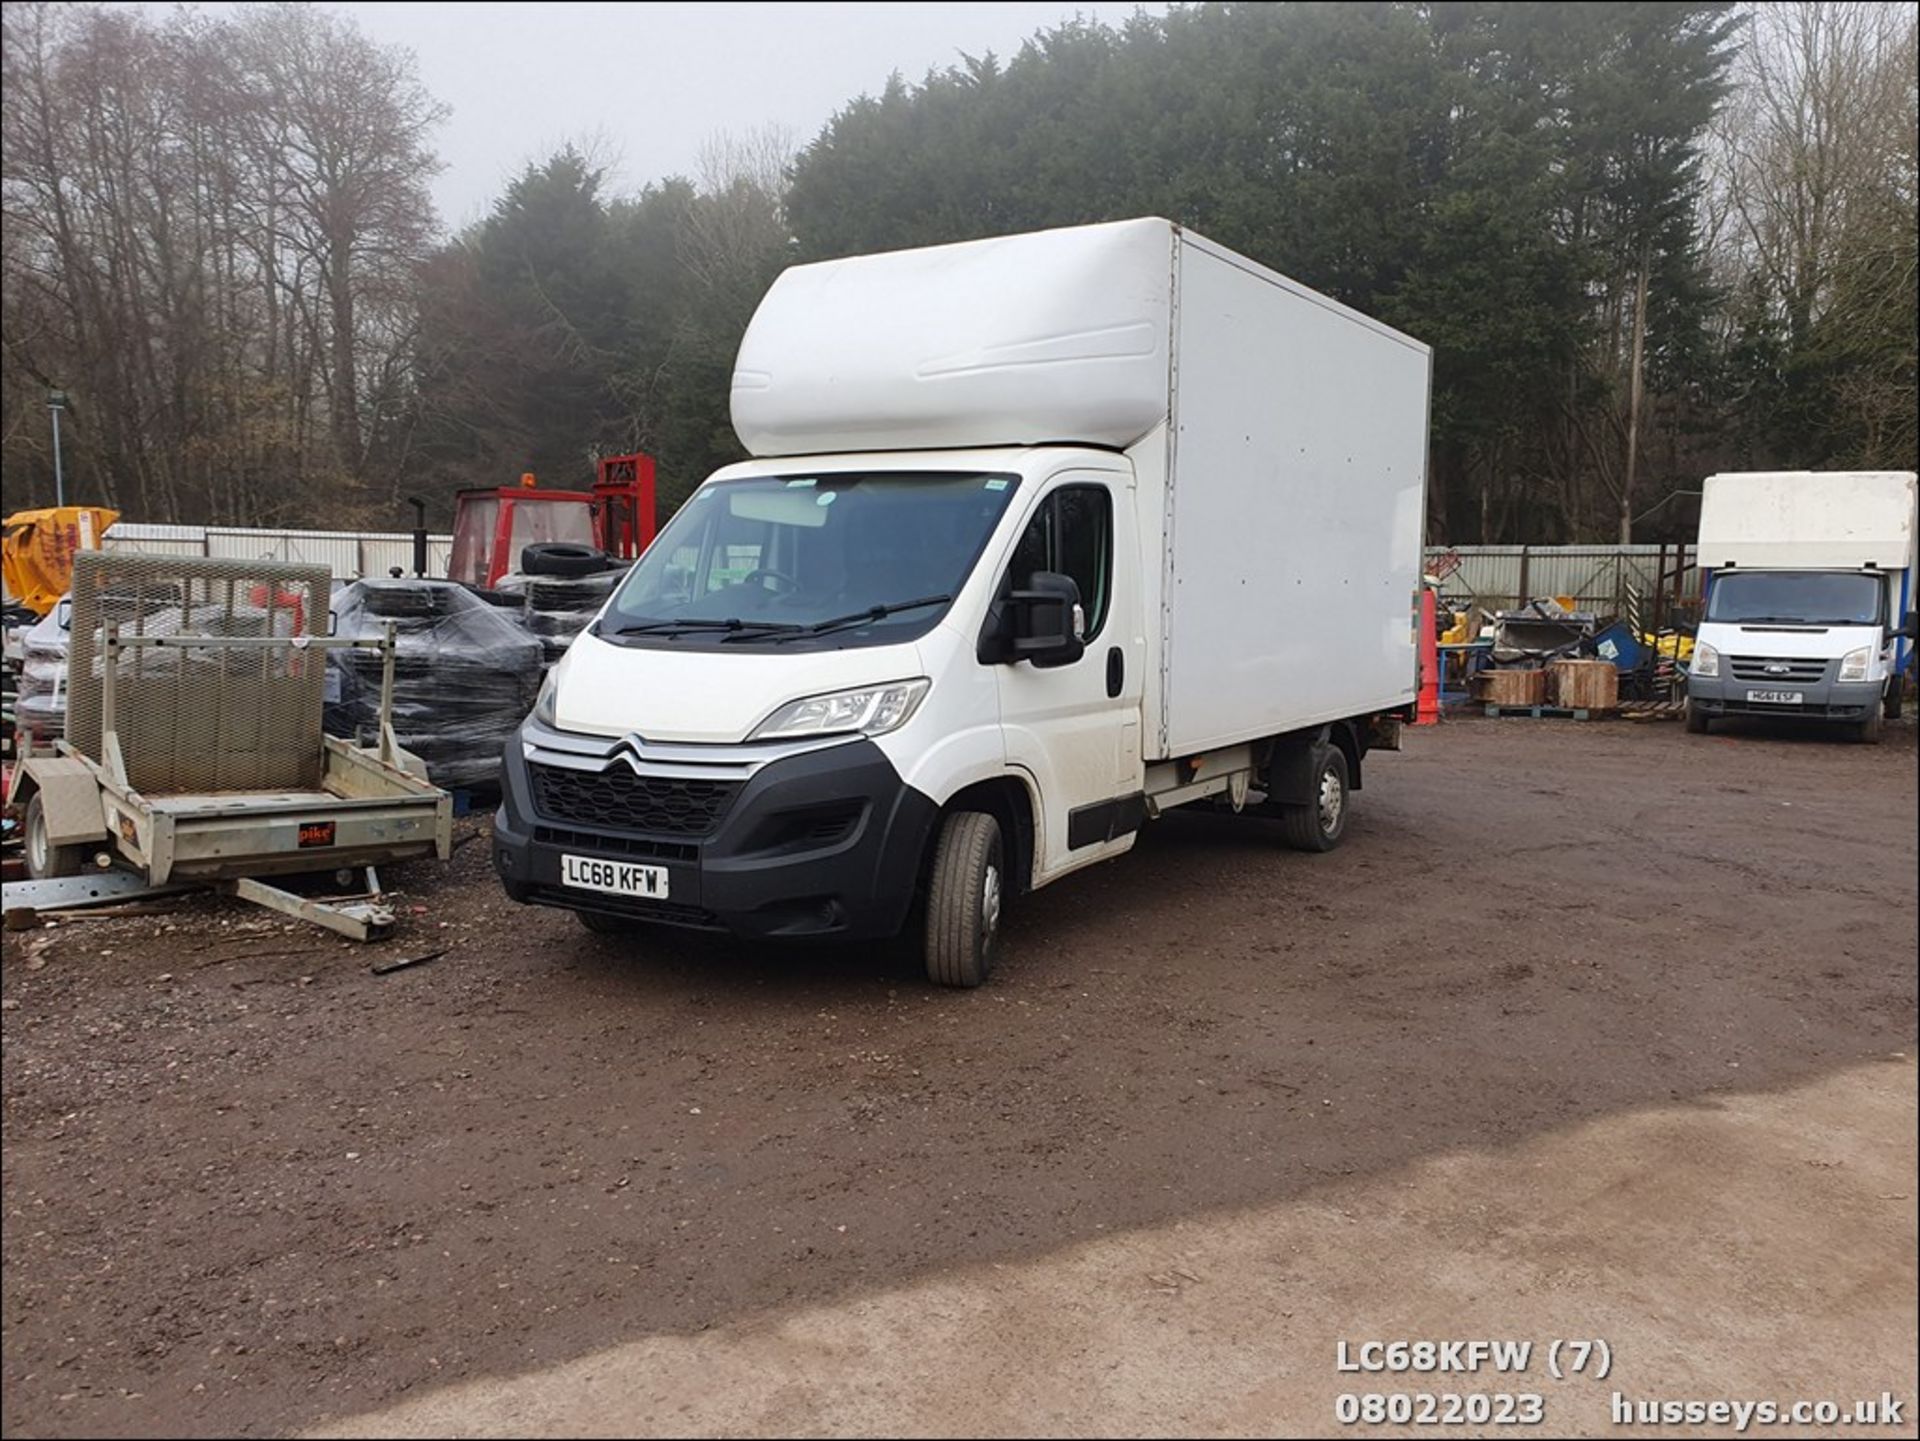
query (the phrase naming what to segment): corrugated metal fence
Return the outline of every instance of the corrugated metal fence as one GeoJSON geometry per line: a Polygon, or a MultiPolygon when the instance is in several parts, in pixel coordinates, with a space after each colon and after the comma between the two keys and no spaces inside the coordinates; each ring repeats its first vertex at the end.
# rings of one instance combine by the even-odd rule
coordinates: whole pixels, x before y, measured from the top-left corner
{"type": "Polygon", "coordinates": [[[1457,558],[1458,566],[1443,581],[1443,593],[1452,596],[1473,595],[1485,609],[1508,607],[1538,597],[1570,596],[1579,608],[1613,614],[1625,610],[1632,594],[1650,598],[1660,584],[1664,567],[1667,599],[1689,605],[1699,600],[1702,580],[1691,546],[1684,553],[1684,565],[1676,586],[1674,570],[1682,560],[1675,545],[1615,545],[1611,546],[1490,546],[1430,547],[1426,555],[1429,572],[1442,573],[1449,569],[1449,558],[1457,558]]]}
{"type": "MultiPolygon", "coordinates": [[[[328,566],[337,581],[387,574],[392,567],[412,569],[412,537],[410,533],[352,532],[236,528],[124,523],[112,525],[104,537],[104,549],[147,554],[166,554],[236,559],[267,559],[328,566]]],[[[450,560],[451,535],[429,535],[428,574],[446,576],[450,560]]]]}

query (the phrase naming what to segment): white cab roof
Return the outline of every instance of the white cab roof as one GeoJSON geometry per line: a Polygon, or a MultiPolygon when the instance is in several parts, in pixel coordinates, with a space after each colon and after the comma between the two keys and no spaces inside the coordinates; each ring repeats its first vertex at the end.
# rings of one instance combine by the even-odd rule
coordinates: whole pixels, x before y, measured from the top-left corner
{"type": "Polygon", "coordinates": [[[1071,442],[1124,449],[1167,418],[1175,227],[1165,219],[1139,219],[844,259],[790,268],[777,279],[752,319],[740,348],[731,393],[733,426],[754,456],[1071,442]]]}

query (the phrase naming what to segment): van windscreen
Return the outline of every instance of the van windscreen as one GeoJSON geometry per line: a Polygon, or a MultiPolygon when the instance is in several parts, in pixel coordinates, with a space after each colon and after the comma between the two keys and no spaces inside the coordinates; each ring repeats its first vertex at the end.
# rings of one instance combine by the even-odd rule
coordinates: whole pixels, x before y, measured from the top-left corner
{"type": "Polygon", "coordinates": [[[804,640],[807,628],[886,608],[922,604],[822,633],[820,644],[855,645],[904,640],[929,628],[965,581],[1018,486],[1016,476],[979,473],[842,473],[754,478],[711,483],[694,494],[641,557],[596,628],[600,634],[731,646],[804,640]]]}
{"type": "Polygon", "coordinates": [[[1856,572],[1728,571],[1713,577],[1705,619],[1714,622],[1756,624],[1873,625],[1881,621],[1884,589],[1879,575],[1856,572]]]}

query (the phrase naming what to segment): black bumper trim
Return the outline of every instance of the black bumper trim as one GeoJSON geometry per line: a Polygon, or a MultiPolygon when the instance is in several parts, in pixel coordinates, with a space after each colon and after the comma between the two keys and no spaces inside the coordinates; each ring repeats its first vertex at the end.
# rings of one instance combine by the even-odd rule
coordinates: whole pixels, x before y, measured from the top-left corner
{"type": "Polygon", "coordinates": [[[930,798],[903,783],[882,750],[864,738],[769,762],[745,782],[710,835],[696,842],[682,834],[581,827],[538,813],[520,740],[513,738],[502,756],[502,803],[496,815],[492,863],[513,900],[701,929],[722,929],[746,938],[881,937],[898,933],[915,896],[922,857],[939,811],[930,798]],[[667,870],[670,901],[664,904],[567,888],[560,883],[560,855],[581,854],[646,860],[667,870]]]}
{"type": "Polygon", "coordinates": [[[1125,796],[1076,808],[1068,813],[1068,848],[1075,849],[1106,843],[1139,830],[1145,822],[1145,792],[1136,792],[1125,796]]]}

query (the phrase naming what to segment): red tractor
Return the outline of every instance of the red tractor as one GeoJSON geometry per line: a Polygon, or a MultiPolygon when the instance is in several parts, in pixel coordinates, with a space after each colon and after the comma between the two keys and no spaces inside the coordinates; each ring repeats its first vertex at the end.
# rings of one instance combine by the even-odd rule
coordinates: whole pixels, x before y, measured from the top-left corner
{"type": "MultiPolygon", "coordinates": [[[[532,473],[523,474],[520,485],[461,490],[456,496],[449,578],[467,586],[491,590],[509,573],[519,568],[522,553],[528,545],[579,547],[583,557],[595,549],[616,560],[633,560],[655,535],[655,466],[652,457],[639,453],[600,459],[591,492],[539,488],[532,473]]],[[[423,568],[423,557],[416,557],[416,568],[423,568]]]]}

